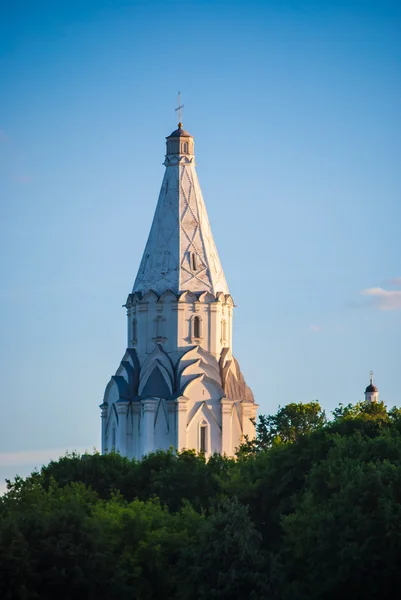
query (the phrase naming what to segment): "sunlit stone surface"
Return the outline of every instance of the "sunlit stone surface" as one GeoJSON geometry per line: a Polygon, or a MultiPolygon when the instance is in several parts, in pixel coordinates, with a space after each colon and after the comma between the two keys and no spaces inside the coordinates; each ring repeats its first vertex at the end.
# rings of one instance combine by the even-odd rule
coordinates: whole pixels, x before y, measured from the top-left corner
{"type": "Polygon", "coordinates": [[[132,292],[127,298],[127,349],[116,373],[107,385],[102,406],[102,453],[116,449],[123,455],[138,458],[155,449],[195,449],[209,454],[217,452],[233,455],[244,436],[254,437],[255,429],[251,419],[255,417],[257,406],[232,353],[232,320],[234,306],[215,245],[195,168],[194,139],[180,126],[167,138],[166,169],[151,229],[132,292]]]}

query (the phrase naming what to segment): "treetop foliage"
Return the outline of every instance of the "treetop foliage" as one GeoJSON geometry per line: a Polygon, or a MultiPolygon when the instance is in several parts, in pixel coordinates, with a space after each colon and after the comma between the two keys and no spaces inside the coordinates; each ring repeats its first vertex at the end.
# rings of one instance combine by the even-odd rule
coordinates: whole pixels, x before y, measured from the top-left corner
{"type": "Polygon", "coordinates": [[[17,477],[0,500],[0,597],[5,600],[70,598],[136,600],[248,600],[330,600],[346,594],[365,599],[392,598],[401,581],[399,566],[401,555],[401,410],[387,410],[383,403],[339,406],[328,419],[317,402],[281,406],[276,414],[259,417],[256,440],[245,440],[235,459],[217,455],[207,458],[192,451],[157,451],[137,462],[114,453],[85,455],[70,454],[43,467],[26,479],[17,477]]]}

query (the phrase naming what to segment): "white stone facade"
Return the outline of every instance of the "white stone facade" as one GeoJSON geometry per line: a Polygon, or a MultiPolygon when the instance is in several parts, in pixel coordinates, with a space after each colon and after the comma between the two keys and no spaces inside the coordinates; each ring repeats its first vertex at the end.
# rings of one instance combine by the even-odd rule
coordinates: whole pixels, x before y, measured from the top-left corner
{"type": "Polygon", "coordinates": [[[167,138],[166,170],[153,222],[133,290],[127,300],[127,349],[119,367],[107,386],[102,405],[102,451],[118,450],[122,455],[138,458],[158,448],[194,449],[207,455],[217,452],[233,455],[244,437],[252,438],[255,434],[254,420],[257,406],[232,353],[232,322],[234,306],[214,242],[195,168],[193,138],[180,127],[167,138]]]}
{"type": "Polygon", "coordinates": [[[167,290],[201,292],[207,291],[215,295],[219,292],[229,294],[228,287],[213,238],[205,205],[195,168],[195,157],[191,154],[179,154],[174,152],[182,147],[193,153],[193,138],[184,132],[185,136],[167,138],[167,148],[174,153],[166,155],[165,164],[166,168],[153,221],[148,239],[134,285],[133,292],[139,291],[145,293],[151,289],[159,295],[167,290]],[[179,142],[179,138],[189,140],[179,142]]]}
{"type": "Polygon", "coordinates": [[[232,321],[234,304],[231,295],[219,292],[215,297],[208,292],[196,293],[188,291],[176,295],[169,289],[159,296],[152,290],[143,295],[139,291],[129,295],[127,302],[127,330],[128,334],[127,347],[135,348],[141,360],[153,350],[155,344],[161,344],[170,357],[176,360],[181,356],[183,351],[194,345],[198,345],[218,359],[223,349],[232,347],[232,321]]]}

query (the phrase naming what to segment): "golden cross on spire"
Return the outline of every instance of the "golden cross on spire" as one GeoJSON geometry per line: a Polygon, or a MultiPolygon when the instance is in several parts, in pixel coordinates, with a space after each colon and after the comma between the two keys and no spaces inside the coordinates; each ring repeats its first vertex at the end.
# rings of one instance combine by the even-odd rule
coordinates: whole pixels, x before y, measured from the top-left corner
{"type": "Polygon", "coordinates": [[[176,113],[177,111],[178,119],[178,126],[181,127],[182,127],[182,110],[184,107],[184,105],[181,105],[180,94],[180,92],[178,92],[178,106],[175,110],[176,113]]]}

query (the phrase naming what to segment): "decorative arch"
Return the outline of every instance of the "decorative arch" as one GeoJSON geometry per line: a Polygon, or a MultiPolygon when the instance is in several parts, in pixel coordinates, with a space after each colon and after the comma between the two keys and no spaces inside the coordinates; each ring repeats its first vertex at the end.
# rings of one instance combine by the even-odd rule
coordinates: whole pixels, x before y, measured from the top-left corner
{"type": "Polygon", "coordinates": [[[121,361],[121,366],[124,370],[126,374],[128,381],[129,388],[129,392],[132,397],[136,395],[138,386],[139,378],[139,374],[137,371],[128,360],[121,361]]]}
{"type": "Polygon", "coordinates": [[[199,346],[196,346],[189,349],[181,358],[177,367],[177,378],[180,383],[178,387],[182,389],[182,383],[181,379],[187,368],[195,364],[201,358],[200,370],[202,371],[212,379],[216,380],[220,386],[221,380],[219,364],[214,356],[199,346]]]}
{"type": "Polygon", "coordinates": [[[110,408],[109,415],[105,429],[105,449],[108,453],[116,449],[116,442],[118,426],[118,416],[114,402],[110,408]]]}
{"type": "Polygon", "coordinates": [[[129,383],[130,374],[126,370],[125,365],[121,364],[117,370],[117,374],[112,376],[106,387],[104,395],[103,402],[110,406],[114,406],[114,403],[121,398],[129,401],[131,400],[132,390],[133,385],[129,383]],[[125,373],[125,378],[121,373],[125,373]]]}
{"type": "Polygon", "coordinates": [[[153,302],[153,303],[157,302],[159,298],[157,294],[152,290],[149,290],[143,297],[142,301],[147,302],[153,302]]]}
{"type": "Polygon", "coordinates": [[[217,421],[217,416],[208,406],[208,402],[201,402],[198,408],[190,417],[190,419],[186,429],[187,439],[197,451],[204,449],[205,453],[209,455],[216,449],[220,447],[222,430],[221,422],[217,421]],[[201,428],[205,426],[204,437],[205,446],[202,443],[202,433],[201,428]]]}
{"type": "Polygon", "coordinates": [[[225,301],[227,305],[231,306],[235,306],[234,303],[232,296],[230,294],[226,294],[225,297],[225,301]]]}
{"type": "Polygon", "coordinates": [[[142,293],[140,292],[134,292],[134,293],[128,295],[127,306],[128,304],[132,305],[137,303],[141,301],[142,297],[142,293]]]}
{"type": "Polygon", "coordinates": [[[189,291],[184,291],[180,296],[178,300],[179,302],[192,303],[197,301],[197,297],[193,292],[189,291]]]}
{"type": "Polygon", "coordinates": [[[154,350],[146,359],[142,367],[140,376],[139,395],[141,395],[144,387],[155,366],[159,368],[169,388],[170,392],[172,392],[174,388],[174,370],[171,361],[160,345],[157,345],[154,350]]]}
{"type": "Polygon", "coordinates": [[[194,378],[187,382],[183,387],[181,391],[181,394],[188,397],[191,397],[190,388],[195,384],[200,382],[204,382],[209,384],[213,388],[216,390],[216,397],[222,398],[221,397],[225,396],[224,390],[220,384],[216,380],[209,377],[203,373],[194,376],[194,378]]]}
{"type": "Polygon", "coordinates": [[[175,302],[177,301],[177,297],[175,293],[171,290],[168,289],[160,296],[159,303],[175,302]]]}
{"type": "MultiPolygon", "coordinates": [[[[110,396],[114,387],[116,387],[115,381],[111,378],[108,383],[106,387],[103,399],[103,403],[106,404],[110,404],[110,396]]],[[[113,399],[111,399],[111,402],[113,402],[113,399]]],[[[117,398],[118,397],[114,398],[117,399],[117,398]]]]}
{"type": "Polygon", "coordinates": [[[121,375],[115,375],[111,377],[116,384],[118,390],[119,398],[123,398],[129,400],[130,400],[130,392],[129,385],[126,379],[121,375]]]}
{"type": "Polygon", "coordinates": [[[207,303],[211,303],[216,301],[216,299],[210,292],[206,291],[199,296],[199,301],[202,302],[207,303]]]}
{"type": "Polygon", "coordinates": [[[198,425],[198,451],[201,453],[206,454],[210,452],[210,427],[208,422],[203,418],[198,425]]]}
{"type": "Polygon", "coordinates": [[[155,365],[152,371],[146,381],[142,387],[141,393],[144,397],[167,398],[171,398],[171,388],[169,384],[168,380],[163,372],[163,367],[160,365],[155,365]]]}

